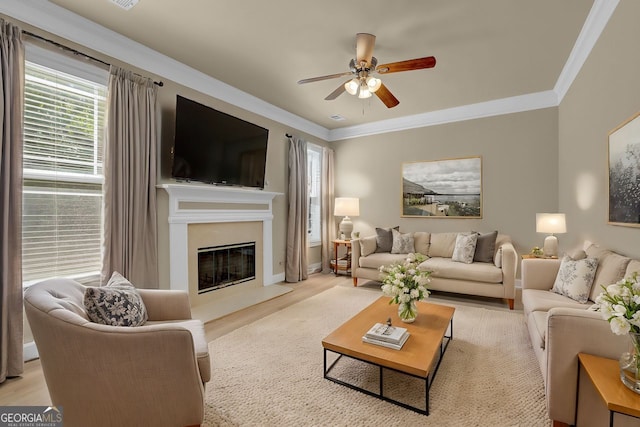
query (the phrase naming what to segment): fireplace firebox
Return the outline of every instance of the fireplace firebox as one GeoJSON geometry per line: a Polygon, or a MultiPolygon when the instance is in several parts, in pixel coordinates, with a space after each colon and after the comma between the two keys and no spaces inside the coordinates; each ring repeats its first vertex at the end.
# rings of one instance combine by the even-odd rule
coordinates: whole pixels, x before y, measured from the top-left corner
{"type": "Polygon", "coordinates": [[[256,275],[256,265],[255,260],[256,246],[255,241],[235,244],[225,245],[202,248],[198,248],[198,293],[200,294],[255,279],[256,275]]]}

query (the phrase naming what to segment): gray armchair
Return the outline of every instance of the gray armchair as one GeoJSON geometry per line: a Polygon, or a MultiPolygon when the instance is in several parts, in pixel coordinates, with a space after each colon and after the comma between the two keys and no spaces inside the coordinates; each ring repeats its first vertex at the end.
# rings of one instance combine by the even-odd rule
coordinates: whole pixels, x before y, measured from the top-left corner
{"type": "Polygon", "coordinates": [[[205,385],[211,374],[210,360],[202,322],[192,319],[187,292],[162,290],[139,290],[150,318],[143,326],[135,327],[108,326],[91,322],[87,316],[83,304],[84,286],[70,279],[51,279],[32,286],[25,290],[24,301],[26,313],[40,357],[45,379],[53,405],[63,407],[64,426],[184,426],[199,425],[203,422],[205,385]]]}

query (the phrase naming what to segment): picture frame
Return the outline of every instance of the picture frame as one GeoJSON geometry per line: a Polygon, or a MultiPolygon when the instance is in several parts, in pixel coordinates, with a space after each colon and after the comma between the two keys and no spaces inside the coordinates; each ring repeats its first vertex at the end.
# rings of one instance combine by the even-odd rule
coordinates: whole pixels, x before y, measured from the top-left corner
{"type": "Polygon", "coordinates": [[[608,224],[612,225],[632,227],[640,227],[640,192],[637,188],[640,184],[640,111],[611,131],[608,136],[608,224]]]}
{"type": "Polygon", "coordinates": [[[482,160],[480,156],[472,157],[458,158],[429,161],[407,162],[402,164],[401,217],[434,218],[454,218],[477,219],[482,218],[482,160]]]}

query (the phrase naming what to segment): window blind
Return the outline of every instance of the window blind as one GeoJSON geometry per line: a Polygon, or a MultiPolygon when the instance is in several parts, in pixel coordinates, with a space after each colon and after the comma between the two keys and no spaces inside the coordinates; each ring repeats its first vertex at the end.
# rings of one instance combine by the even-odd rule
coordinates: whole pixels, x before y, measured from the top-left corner
{"type": "Polygon", "coordinates": [[[57,276],[80,278],[98,274],[101,266],[102,195],[102,161],[106,100],[106,83],[101,85],[27,61],[25,69],[24,152],[23,217],[23,281],[30,282],[57,276]]]}

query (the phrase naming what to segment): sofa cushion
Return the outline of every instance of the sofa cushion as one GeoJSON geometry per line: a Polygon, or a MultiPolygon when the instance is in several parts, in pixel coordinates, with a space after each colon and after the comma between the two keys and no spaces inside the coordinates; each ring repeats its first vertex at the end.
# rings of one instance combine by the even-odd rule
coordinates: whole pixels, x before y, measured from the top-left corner
{"type": "Polygon", "coordinates": [[[429,251],[429,257],[438,257],[451,258],[453,254],[454,249],[456,240],[458,233],[431,233],[431,237],[429,251]]]}
{"type": "Polygon", "coordinates": [[[133,285],[118,272],[114,272],[106,286],[98,287],[86,287],[84,295],[84,303],[87,314],[90,320],[97,323],[114,326],[141,326],[147,321],[148,317],[145,305],[141,297],[133,285]]]}
{"type": "Polygon", "coordinates": [[[605,257],[603,252],[599,261],[598,268],[595,275],[593,289],[592,287],[589,299],[595,302],[595,298],[602,292],[602,286],[606,286],[615,283],[624,278],[627,267],[631,259],[609,251],[608,250],[605,257]]]}
{"type": "Polygon", "coordinates": [[[414,251],[420,253],[428,257],[429,252],[430,240],[430,232],[414,232],[414,251]]]}
{"type": "Polygon", "coordinates": [[[370,237],[366,237],[360,238],[360,242],[361,254],[363,256],[367,256],[375,252],[377,247],[376,242],[376,236],[368,236],[370,237]]]}
{"type": "Polygon", "coordinates": [[[546,335],[547,327],[547,323],[548,313],[545,311],[533,311],[529,317],[529,321],[533,323],[539,339],[537,341],[538,345],[543,349],[545,348],[546,335]]]}
{"type": "Polygon", "coordinates": [[[468,264],[472,263],[474,259],[475,250],[478,236],[477,233],[459,233],[457,236],[455,245],[454,250],[452,256],[452,261],[468,264]]]}
{"type": "Polygon", "coordinates": [[[451,258],[434,257],[422,262],[419,267],[422,270],[427,270],[432,271],[432,275],[435,277],[451,279],[466,280],[475,282],[494,283],[502,283],[502,270],[496,267],[491,263],[479,263],[465,264],[453,261],[451,258]]]}
{"type": "Polygon", "coordinates": [[[532,289],[523,289],[522,294],[523,310],[526,315],[536,311],[541,311],[545,312],[555,307],[577,308],[584,309],[594,304],[590,301],[585,304],[579,303],[567,297],[555,293],[548,290],[532,289]]]}
{"type": "MultiPolygon", "coordinates": [[[[390,252],[392,248],[393,238],[391,230],[393,228],[376,228],[376,243],[377,245],[376,252],[390,252]]],[[[394,229],[399,231],[399,226],[394,227],[394,229]]]]}
{"type": "Polygon", "coordinates": [[[627,266],[627,268],[625,272],[624,277],[630,277],[634,272],[638,272],[640,275],[640,260],[631,260],[627,266]]]}
{"type": "Polygon", "coordinates": [[[393,254],[407,254],[415,252],[414,245],[414,238],[412,233],[408,233],[404,234],[392,228],[392,239],[393,237],[392,247],[390,252],[393,254]]]}
{"type": "Polygon", "coordinates": [[[493,262],[498,231],[496,231],[489,233],[478,233],[477,241],[474,256],[472,261],[481,262],[493,262]]]}
{"type": "Polygon", "coordinates": [[[393,264],[394,263],[402,262],[406,259],[407,255],[405,254],[378,253],[377,253],[374,253],[366,257],[359,257],[359,267],[364,268],[368,268],[379,269],[379,267],[393,264]]]}
{"type": "Polygon", "coordinates": [[[552,289],[552,292],[568,297],[580,303],[586,303],[589,298],[596,270],[598,266],[598,260],[595,258],[587,258],[579,260],[573,260],[568,256],[564,256],[562,261],[552,289]]]}

